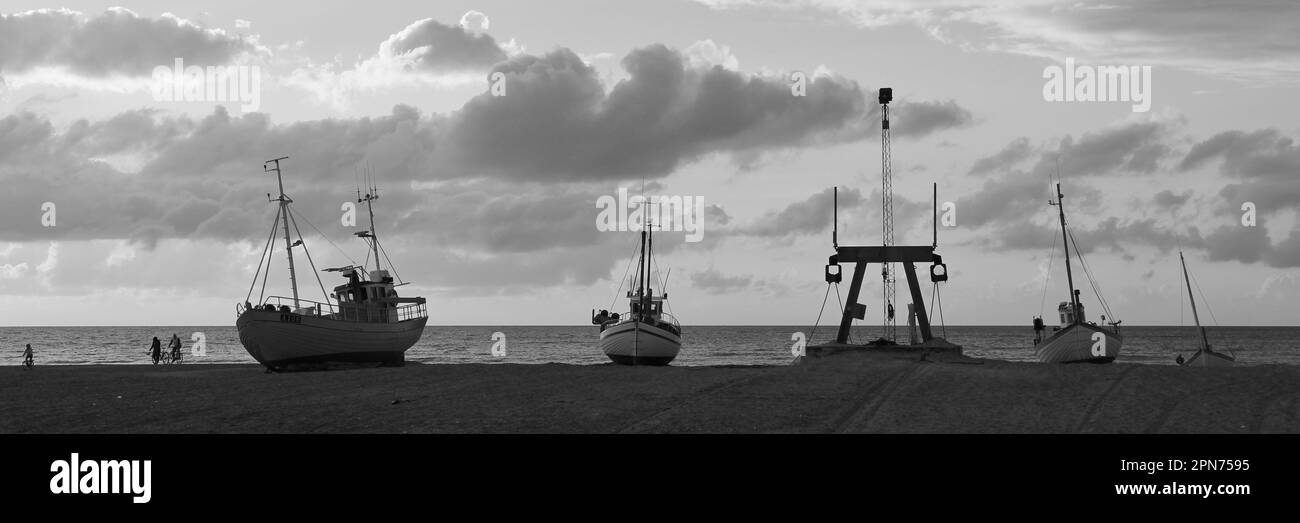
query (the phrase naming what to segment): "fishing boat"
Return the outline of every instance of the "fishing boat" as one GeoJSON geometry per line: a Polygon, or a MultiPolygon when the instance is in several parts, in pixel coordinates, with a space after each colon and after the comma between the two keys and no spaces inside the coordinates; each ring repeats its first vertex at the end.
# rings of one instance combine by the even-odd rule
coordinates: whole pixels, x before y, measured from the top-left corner
{"type": "MultiPolygon", "coordinates": [[[[1069,300],[1058,305],[1059,324],[1050,336],[1045,335],[1045,325],[1041,316],[1035,317],[1033,322],[1035,333],[1034,346],[1036,355],[1041,363],[1070,363],[1079,362],[1108,363],[1114,361],[1120,352],[1123,340],[1119,327],[1120,321],[1110,321],[1109,328],[1087,321],[1079,290],[1074,288],[1070,252],[1071,237],[1067,229],[1060,183],[1056,184],[1057,201],[1048,203],[1057,207],[1064,245],[1065,262],[1069,295],[1069,300]]],[[[1105,309],[1105,303],[1098,292],[1098,299],[1105,309]]],[[[1107,320],[1103,314],[1102,321],[1107,320]]]]}
{"type": "Polygon", "coordinates": [[[1184,366],[1209,367],[1226,367],[1235,365],[1235,358],[1231,355],[1214,351],[1208,342],[1206,330],[1200,323],[1186,263],[1182,252],[1180,251],[1180,260],[1195,322],[1200,336],[1200,347],[1191,357],[1180,364],[1184,366]]]}
{"type": "Polygon", "coordinates": [[[373,271],[361,265],[328,268],[323,271],[338,273],[347,280],[318,302],[300,298],[293,249],[301,247],[324,294],[324,289],[297,225],[291,199],[285,194],[280,165],[283,157],[265,163],[264,172],[275,172],[280,196],[268,200],[278,202],[279,209],[245,302],[236,306],[236,324],[241,342],[250,355],[270,371],[319,369],[342,365],[379,366],[403,366],[405,352],[419,340],[427,321],[426,300],[422,297],[399,297],[395,288],[406,284],[395,281],[393,274],[379,265],[381,246],[375,230],[373,203],[378,197],[377,187],[368,187],[364,198],[358,189],[358,203],[366,203],[370,213],[370,229],[354,234],[366,241],[375,258],[373,271]],[[274,296],[264,297],[275,233],[282,226],[292,297],[274,296]],[[251,302],[251,294],[260,274],[263,284],[257,305],[251,302]],[[295,243],[290,234],[290,225],[299,237],[295,243]]]}
{"type": "Polygon", "coordinates": [[[664,310],[668,297],[667,291],[656,295],[649,282],[652,261],[653,241],[651,226],[647,225],[641,232],[641,243],[636,280],[627,293],[629,312],[622,314],[602,310],[598,313],[593,310],[592,323],[599,326],[599,348],[615,363],[626,365],[668,365],[678,354],[681,347],[681,329],[678,321],[664,310]]]}

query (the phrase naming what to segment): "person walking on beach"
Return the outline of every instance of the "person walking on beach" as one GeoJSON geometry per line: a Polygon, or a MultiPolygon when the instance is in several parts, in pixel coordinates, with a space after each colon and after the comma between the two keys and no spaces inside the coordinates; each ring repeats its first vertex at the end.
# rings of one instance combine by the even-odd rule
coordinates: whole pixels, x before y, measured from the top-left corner
{"type": "Polygon", "coordinates": [[[169,343],[171,363],[179,362],[181,356],[180,351],[182,347],[182,343],[177,334],[174,333],[172,339],[169,343]]]}
{"type": "Polygon", "coordinates": [[[24,357],[23,365],[27,368],[33,367],[34,363],[33,351],[31,345],[32,344],[26,344],[26,348],[23,352],[23,359],[24,357]]]}
{"type": "Polygon", "coordinates": [[[153,364],[157,365],[161,358],[161,344],[159,338],[153,336],[150,352],[152,356],[153,364]]]}

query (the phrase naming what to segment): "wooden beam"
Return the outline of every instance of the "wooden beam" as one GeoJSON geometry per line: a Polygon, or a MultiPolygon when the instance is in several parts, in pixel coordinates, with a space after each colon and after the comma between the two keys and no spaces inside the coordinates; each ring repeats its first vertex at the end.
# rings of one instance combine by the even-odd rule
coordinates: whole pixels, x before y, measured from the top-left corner
{"type": "Polygon", "coordinates": [[[854,315],[854,311],[858,308],[858,298],[865,273],[866,263],[856,263],[841,323],[837,335],[837,343],[846,344],[854,315]]]}
{"type": "Polygon", "coordinates": [[[927,263],[932,261],[935,248],[931,246],[843,246],[836,249],[839,263],[879,263],[902,262],[927,263]]]}
{"type": "Polygon", "coordinates": [[[914,306],[918,324],[921,332],[922,342],[926,342],[932,339],[932,335],[929,320],[927,316],[920,289],[919,283],[914,265],[910,261],[903,264],[912,298],[912,302],[914,306]]]}

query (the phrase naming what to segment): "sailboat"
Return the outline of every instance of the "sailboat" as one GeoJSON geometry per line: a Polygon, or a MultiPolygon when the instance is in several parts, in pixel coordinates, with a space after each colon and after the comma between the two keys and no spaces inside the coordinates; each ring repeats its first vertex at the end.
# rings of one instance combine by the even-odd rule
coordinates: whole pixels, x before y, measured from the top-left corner
{"type": "MultiPolygon", "coordinates": [[[[363,199],[358,189],[358,203],[366,202],[370,213],[370,229],[355,234],[369,243],[375,257],[375,268],[369,271],[363,266],[351,265],[323,270],[338,273],[348,280],[319,302],[300,298],[294,261],[294,249],[301,246],[314,272],[315,268],[297,226],[291,206],[293,200],[285,195],[280,164],[287,156],[265,162],[264,172],[276,172],[280,196],[269,200],[278,202],[279,209],[246,301],[236,306],[236,324],[241,342],[250,355],[270,371],[316,369],[341,364],[372,366],[403,366],[405,352],[420,339],[427,321],[426,300],[422,297],[401,298],[394,288],[400,285],[379,263],[381,247],[374,226],[373,201],[378,198],[377,188],[371,186],[363,199]],[[272,296],[259,299],[257,306],[249,301],[258,276],[262,276],[264,295],[267,274],[262,274],[263,262],[269,274],[271,250],[276,229],[282,224],[292,297],[272,296]],[[298,240],[293,243],[290,233],[290,224],[298,234],[298,240]]],[[[316,274],[323,295],[324,286],[316,274]]]]}
{"type": "Polygon", "coordinates": [[[1056,186],[1057,201],[1048,203],[1057,206],[1065,251],[1065,261],[1070,301],[1059,303],[1058,310],[1060,324],[1050,336],[1045,336],[1045,326],[1041,317],[1034,318],[1035,340],[1035,351],[1039,361],[1046,363],[1066,363],[1081,362],[1110,363],[1119,355],[1123,340],[1119,330],[1119,321],[1111,322],[1108,329],[1086,320],[1084,308],[1080,300],[1080,291],[1074,288],[1070,256],[1070,238],[1067,232],[1063,201],[1064,197],[1058,182],[1056,186]]]}
{"type": "Polygon", "coordinates": [[[668,296],[666,291],[657,296],[648,283],[651,268],[653,240],[650,226],[648,222],[641,232],[641,246],[635,285],[627,293],[630,311],[626,314],[612,313],[606,310],[593,311],[592,324],[600,326],[599,347],[615,363],[627,365],[668,365],[678,354],[681,347],[681,328],[677,320],[664,310],[668,296]]]}
{"type": "Polygon", "coordinates": [[[1200,347],[1192,357],[1180,364],[1184,366],[1217,367],[1231,366],[1235,364],[1235,358],[1230,355],[1214,351],[1208,342],[1205,328],[1200,324],[1189,276],[1183,254],[1180,250],[1180,258],[1193,314],[1200,337],[1200,347]]]}

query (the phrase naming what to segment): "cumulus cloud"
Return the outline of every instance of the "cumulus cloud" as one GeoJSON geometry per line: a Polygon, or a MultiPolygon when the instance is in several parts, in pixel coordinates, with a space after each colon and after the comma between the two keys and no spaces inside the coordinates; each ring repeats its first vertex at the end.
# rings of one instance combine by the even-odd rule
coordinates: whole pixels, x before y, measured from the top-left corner
{"type": "Polygon", "coordinates": [[[735,71],[739,70],[739,60],[731,51],[729,47],[717,44],[712,40],[702,40],[694,43],[686,48],[683,53],[687,58],[692,68],[707,68],[716,66],[735,71]]]}
{"type": "MultiPolygon", "coordinates": [[[[475,33],[465,27],[444,24],[432,19],[424,19],[409,25],[380,44],[379,56],[403,61],[407,67],[431,71],[482,71],[506,58],[506,53],[491,35],[475,33]]],[[[486,16],[481,19],[486,29],[486,16]]]]}
{"type": "Polygon", "coordinates": [[[1222,173],[1238,178],[1282,180],[1295,178],[1300,169],[1300,148],[1290,136],[1284,136],[1278,129],[1263,129],[1248,133],[1237,130],[1223,132],[1195,144],[1178,165],[1181,170],[1190,170],[1218,159],[1222,160],[1220,167],[1222,173]]]}
{"type": "Polygon", "coordinates": [[[111,8],[97,16],[66,9],[52,10],[46,9],[13,14],[0,14],[0,75],[22,74],[41,68],[63,69],[72,74],[98,78],[113,76],[147,77],[157,65],[170,66],[177,57],[192,65],[226,65],[245,55],[262,52],[255,40],[231,35],[219,29],[208,29],[169,13],[156,18],[142,16],[124,8],[111,8]]]}
{"type": "MultiPolygon", "coordinates": [[[[1160,142],[1167,134],[1170,124],[1157,120],[1126,123],[1096,132],[1086,133],[1077,139],[1067,135],[1060,143],[1057,151],[1064,174],[1075,176],[1110,174],[1120,171],[1151,173],[1157,166],[1156,162],[1168,154],[1170,149],[1160,142]]],[[[1038,168],[1045,169],[1048,165],[1044,163],[1038,168]]]]}
{"type": "MultiPolygon", "coordinates": [[[[793,97],[784,78],[748,75],[720,67],[695,68],[683,54],[659,44],[631,51],[621,62],[629,77],[606,91],[596,71],[569,49],[560,49],[542,56],[521,55],[493,68],[506,75],[507,96],[479,95],[451,118],[450,147],[452,164],[470,164],[482,170],[477,173],[547,179],[639,178],[663,176],[685,163],[713,153],[733,154],[835,144],[862,139],[876,125],[862,88],[854,81],[829,76],[814,78],[805,97],[793,97]]],[[[901,115],[915,106],[914,123],[900,130],[904,134],[921,135],[966,119],[942,115],[965,110],[953,104],[920,102],[900,108],[901,115]]]]}
{"type": "MultiPolygon", "coordinates": [[[[963,225],[977,226],[1008,219],[1018,219],[1036,210],[1050,194],[1047,190],[1049,181],[1059,174],[1066,177],[1135,174],[1152,174],[1158,170],[1160,162],[1171,155],[1171,148],[1163,142],[1169,140],[1173,123],[1157,120],[1143,120],[1109,126],[1098,131],[1084,133],[1078,138],[1068,134],[1053,147],[1046,146],[1034,147],[1023,137],[1016,138],[994,155],[976,160],[968,172],[974,174],[1005,172],[1003,176],[986,179],[981,189],[958,200],[963,225]],[[1034,156],[1038,158],[1026,169],[1015,168],[1034,156]]],[[[1086,201],[1097,197],[1097,191],[1085,185],[1072,185],[1072,201],[1086,201]]]]}
{"type": "Polygon", "coordinates": [[[291,145],[334,159],[328,166],[351,165],[364,154],[379,156],[380,148],[392,154],[383,162],[394,162],[425,179],[481,178],[486,177],[536,181],[580,181],[658,178],[707,155],[802,148],[850,141],[861,137],[870,124],[862,90],[850,80],[817,78],[805,98],[792,97],[784,80],[752,76],[720,68],[693,69],[679,52],[658,45],[631,52],[623,61],[630,76],[607,92],[593,69],[567,48],[543,56],[521,55],[495,66],[506,78],[507,96],[479,95],[451,113],[423,118],[412,109],[398,106],[391,117],[301,122],[288,126],[272,127],[265,116],[251,115],[233,119],[219,112],[152,164],[155,170],[178,165],[197,172],[220,166],[236,149],[255,159],[291,145]]]}
{"type": "Polygon", "coordinates": [[[1240,213],[1242,203],[1253,202],[1259,215],[1274,215],[1300,206],[1300,184],[1296,183],[1297,173],[1300,173],[1300,149],[1293,138],[1276,129],[1263,129],[1250,132],[1235,130],[1222,132],[1194,144],[1178,164],[1178,170],[1186,172],[1217,163],[1221,174],[1239,181],[1225,186],[1219,193],[1221,205],[1216,210],[1225,215],[1240,213]]]}
{"type": "Polygon", "coordinates": [[[338,63],[308,64],[293,71],[286,80],[286,84],[307,90],[324,102],[339,108],[347,107],[356,92],[405,86],[442,88],[482,83],[489,68],[519,50],[513,41],[502,43],[484,32],[488,26],[487,16],[475,10],[465,13],[458,25],[449,25],[430,18],[419,20],[392,34],[380,44],[375,54],[355,64],[347,65],[338,63]]]}
{"type": "Polygon", "coordinates": [[[1273,215],[1289,210],[1300,208],[1300,184],[1296,180],[1277,179],[1279,180],[1262,180],[1231,184],[1224,187],[1219,191],[1220,202],[1219,211],[1224,215],[1241,213],[1243,204],[1248,202],[1254,204],[1258,216],[1273,215]]]}
{"type": "MultiPolygon", "coordinates": [[[[706,156],[797,150],[863,139],[879,124],[864,90],[852,81],[828,74],[815,77],[805,98],[792,97],[784,77],[746,74],[714,62],[694,64],[683,52],[657,45],[634,50],[624,58],[625,80],[607,86],[579,56],[564,48],[540,56],[516,55],[492,67],[507,76],[507,97],[477,96],[457,110],[431,115],[401,104],[385,115],[275,123],[267,113],[232,114],[220,106],[204,117],[176,115],[145,109],[124,112],[109,118],[56,124],[37,113],[18,112],[0,119],[0,172],[9,190],[0,193],[0,240],[28,241],[57,240],[111,242],[74,256],[107,260],[104,271],[121,269],[128,251],[140,259],[162,242],[219,240],[257,250],[275,209],[265,198],[276,186],[261,170],[262,160],[288,155],[284,180],[314,254],[326,258],[338,254],[316,238],[316,229],[347,252],[358,253],[351,230],[338,226],[341,202],[352,200],[358,166],[366,165],[385,192],[376,220],[388,246],[439,267],[429,283],[459,288],[489,281],[536,285],[595,282],[608,277],[622,259],[625,236],[596,230],[594,200],[624,180],[645,177],[649,185],[706,156]],[[57,203],[59,226],[40,227],[40,203],[57,203]]],[[[757,222],[749,231],[774,238],[793,223],[792,234],[828,227],[824,209],[813,219],[796,208],[784,213],[795,222],[757,222]]],[[[724,208],[713,203],[704,210],[709,242],[736,223],[724,208]]],[[[681,233],[656,235],[656,251],[666,253],[686,245],[681,233]]],[[[919,133],[949,125],[921,109],[919,133]]],[[[34,263],[7,259],[6,274],[32,274],[34,263]]],[[[940,101],[932,105],[964,113],[957,105],[940,101]]],[[[858,193],[845,193],[843,204],[851,205],[858,193]]],[[[423,34],[413,30],[393,44],[423,34]]],[[[400,56],[428,57],[415,49],[400,56]]],[[[899,122],[909,104],[899,101],[899,122]]]]}
{"type": "Polygon", "coordinates": [[[944,129],[962,127],[971,124],[974,120],[972,114],[952,100],[945,101],[926,101],[901,104],[897,111],[891,111],[891,131],[893,135],[900,136],[921,137],[944,129]]]}
{"type": "MultiPolygon", "coordinates": [[[[220,107],[206,117],[168,116],[149,110],[130,111],[102,121],[78,121],[59,131],[44,117],[25,112],[0,119],[0,171],[29,190],[0,195],[7,213],[27,214],[23,199],[42,194],[73,205],[80,213],[65,213],[69,225],[56,231],[65,238],[131,238],[150,243],[160,238],[209,234],[220,238],[247,237],[247,226],[266,187],[257,176],[261,160],[289,154],[290,185],[301,188],[293,196],[323,196],[352,186],[357,165],[369,165],[380,183],[398,187],[439,180],[478,180],[587,182],[612,181],[636,176],[661,177],[706,154],[819,145],[825,137],[846,141],[860,134],[866,110],[861,90],[851,82],[823,77],[805,100],[790,96],[784,83],[718,68],[691,69],[681,54],[661,45],[633,51],[624,62],[631,76],[606,93],[591,71],[574,53],[562,49],[541,57],[521,56],[498,66],[511,80],[508,97],[478,96],[456,112],[424,116],[411,107],[396,106],[389,115],[351,119],[334,118],[278,125],[262,112],[233,116],[220,107]],[[139,164],[138,172],[102,159],[124,156],[139,164]],[[60,172],[57,180],[40,173],[60,172]]],[[[29,239],[53,233],[20,219],[3,231],[7,237],[29,239]]],[[[731,218],[720,208],[710,207],[707,213],[723,225],[731,218]]],[[[400,212],[418,214],[417,202],[408,201],[400,212]]],[[[557,206],[580,203],[577,193],[567,200],[557,197],[557,206]]],[[[485,234],[484,238],[500,238],[507,249],[509,234],[485,234]]],[[[562,220],[558,216],[538,215],[534,222],[562,220]]],[[[517,207],[517,202],[499,200],[502,206],[517,207]]]]}
{"type": "Polygon", "coordinates": [[[1264,258],[1271,245],[1265,227],[1224,226],[1217,229],[1206,236],[1205,245],[1208,256],[1211,261],[1238,261],[1246,263],[1255,263],[1264,258]]]}
{"type": "Polygon", "coordinates": [[[1192,191],[1185,191],[1177,194],[1172,191],[1166,189],[1156,193],[1152,200],[1158,207],[1165,208],[1176,208],[1180,207],[1188,201],[1192,195],[1192,191]]]}
{"type": "Polygon", "coordinates": [[[1195,190],[1160,190],[1136,208],[1156,211],[1147,217],[1087,219],[1101,209],[1107,195],[1087,184],[1067,185],[1068,201],[1074,216],[1072,231],[1085,253],[1100,248],[1123,253],[1127,247],[1144,246],[1166,251],[1178,247],[1203,249],[1211,261],[1236,261],[1249,264],[1261,263],[1276,267],[1295,267],[1300,257],[1300,235],[1293,234],[1275,243],[1268,236],[1264,217],[1285,218],[1285,213],[1300,204],[1300,184],[1296,184],[1294,173],[1300,171],[1300,158],[1293,139],[1272,128],[1253,132],[1227,131],[1196,142],[1178,157],[1174,149],[1189,140],[1173,133],[1174,124],[1160,121],[1136,121],[1061,140],[1055,149],[1030,146],[1024,138],[1015,139],[998,153],[975,161],[970,173],[1006,171],[1005,175],[985,180],[981,189],[957,201],[962,227],[985,228],[978,240],[1011,249],[1042,249],[1042,239],[1052,237],[1054,226],[1043,214],[1042,202],[1050,197],[1045,182],[1054,174],[1057,157],[1064,176],[1089,176],[1164,173],[1177,175],[1216,165],[1221,174],[1241,182],[1226,185],[1206,198],[1196,198],[1195,190]],[[1185,208],[1193,199],[1210,205],[1199,214],[1235,224],[1219,226],[1204,236],[1183,217],[1171,219],[1170,212],[1185,208]],[[1253,203],[1260,219],[1258,228],[1237,225],[1245,202],[1253,203]],[[1039,159],[1026,170],[1016,168],[1035,154],[1039,159]]]}
{"type": "Polygon", "coordinates": [[[706,223],[714,223],[725,226],[731,222],[731,216],[726,212],[724,208],[716,204],[707,204],[705,208],[705,217],[706,223]]]}
{"type": "Polygon", "coordinates": [[[468,10],[461,18],[459,22],[460,27],[469,32],[483,32],[488,30],[490,25],[490,18],[485,14],[475,10],[468,10]]]}

